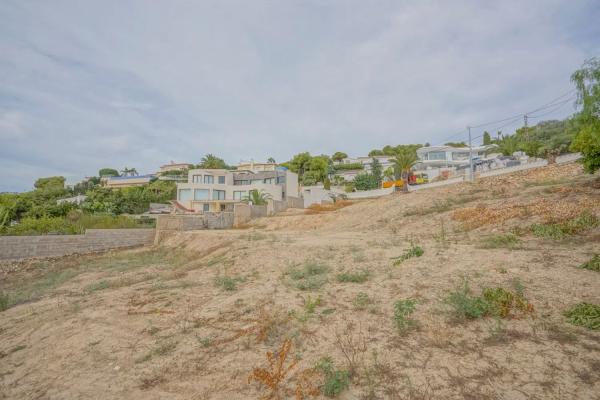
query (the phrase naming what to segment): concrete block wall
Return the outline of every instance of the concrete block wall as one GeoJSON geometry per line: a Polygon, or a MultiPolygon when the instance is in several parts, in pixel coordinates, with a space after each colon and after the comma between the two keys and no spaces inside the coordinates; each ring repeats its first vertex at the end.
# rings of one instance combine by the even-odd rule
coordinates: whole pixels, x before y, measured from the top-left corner
{"type": "Polygon", "coordinates": [[[252,205],[250,209],[251,211],[251,219],[263,217],[266,217],[268,214],[267,205],[252,205]]]}
{"type": "Polygon", "coordinates": [[[299,197],[292,197],[288,196],[287,199],[287,207],[290,208],[304,208],[304,199],[299,197]]]}
{"type": "Polygon", "coordinates": [[[232,228],[234,224],[234,212],[204,212],[204,224],[207,229],[225,229],[232,228]]]}
{"type": "Polygon", "coordinates": [[[40,257],[56,257],[71,254],[81,254],[119,248],[153,244],[155,229],[89,229],[82,235],[50,235],[28,236],[0,236],[0,260],[16,260],[40,257]]]}
{"type": "Polygon", "coordinates": [[[251,206],[247,204],[239,203],[234,205],[234,220],[233,225],[238,226],[246,223],[251,220],[251,206]]]}

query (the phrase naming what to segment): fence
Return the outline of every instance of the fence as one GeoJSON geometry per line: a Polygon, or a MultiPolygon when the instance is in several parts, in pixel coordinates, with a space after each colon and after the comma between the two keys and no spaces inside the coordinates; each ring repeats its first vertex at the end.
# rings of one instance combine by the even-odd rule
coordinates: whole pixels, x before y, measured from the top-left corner
{"type": "Polygon", "coordinates": [[[155,236],[155,229],[88,229],[83,235],[50,235],[28,236],[0,236],[0,260],[15,260],[40,257],[54,257],[72,254],[82,254],[118,248],[146,245],[152,244],[155,236]]]}

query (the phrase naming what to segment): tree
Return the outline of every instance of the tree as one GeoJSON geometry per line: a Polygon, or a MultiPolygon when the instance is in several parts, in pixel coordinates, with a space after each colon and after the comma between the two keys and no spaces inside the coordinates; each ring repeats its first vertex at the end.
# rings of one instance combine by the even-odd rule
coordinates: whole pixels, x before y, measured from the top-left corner
{"type": "Polygon", "coordinates": [[[98,171],[98,176],[101,177],[115,176],[119,176],[119,172],[115,169],[111,168],[103,168],[98,171]]]}
{"type": "Polygon", "coordinates": [[[124,167],[122,171],[121,169],[121,175],[124,176],[137,176],[138,174],[137,170],[134,168],[132,168],[124,167]]]}
{"type": "Polygon", "coordinates": [[[272,157],[270,157],[267,159],[267,163],[276,164],[276,160],[272,157]]]}
{"type": "Polygon", "coordinates": [[[372,160],[371,167],[371,173],[374,177],[377,183],[378,188],[381,184],[382,179],[383,181],[383,169],[381,164],[377,158],[373,158],[372,160]]]}
{"type": "Polygon", "coordinates": [[[268,193],[267,193],[262,190],[250,190],[248,195],[244,197],[242,201],[253,204],[254,205],[263,205],[267,204],[268,200],[272,198],[272,196],[268,193]]]}
{"type": "Polygon", "coordinates": [[[226,164],[224,160],[210,153],[203,156],[199,165],[199,168],[206,169],[228,169],[228,165],[226,164]]]}
{"type": "Polygon", "coordinates": [[[384,154],[382,150],[374,149],[375,150],[371,150],[368,154],[369,157],[385,155],[384,154]]]}
{"type": "Polygon", "coordinates": [[[308,166],[308,163],[312,158],[309,152],[304,152],[296,155],[288,162],[290,170],[298,174],[300,178],[301,178],[308,166]]]}
{"type": "Polygon", "coordinates": [[[34,186],[37,189],[43,190],[46,189],[64,189],[65,178],[61,176],[54,176],[52,177],[40,178],[35,181],[34,186]]]}
{"type": "Polygon", "coordinates": [[[403,190],[408,192],[408,174],[410,170],[417,161],[416,153],[406,150],[397,155],[392,161],[396,178],[396,179],[401,178],[404,180],[403,190]]]}
{"type": "Polygon", "coordinates": [[[394,171],[393,167],[388,167],[384,172],[383,174],[385,178],[389,179],[389,180],[393,179],[394,175],[394,171]]]}
{"type": "Polygon", "coordinates": [[[491,142],[491,137],[489,133],[490,132],[484,131],[483,136],[483,144],[485,145],[489,145],[493,142],[491,142]]]}
{"type": "Polygon", "coordinates": [[[323,183],[325,191],[326,190],[330,190],[331,188],[331,182],[329,178],[325,178],[323,183]]]}
{"type": "Polygon", "coordinates": [[[496,141],[495,143],[498,147],[492,150],[495,152],[500,152],[506,156],[512,156],[515,152],[520,150],[520,143],[518,137],[515,135],[503,135],[502,139],[496,141]]]}
{"type": "Polygon", "coordinates": [[[376,179],[373,174],[367,173],[361,173],[356,175],[353,181],[354,187],[358,190],[368,190],[377,189],[379,186],[376,179]]]}
{"type": "Polygon", "coordinates": [[[593,173],[600,169],[600,59],[593,58],[586,61],[581,68],[572,74],[571,79],[575,85],[577,90],[577,104],[581,107],[581,111],[576,114],[573,119],[575,129],[577,133],[571,145],[571,149],[582,153],[584,169],[588,172],[593,173]]]}
{"type": "Polygon", "coordinates": [[[340,162],[344,159],[348,157],[348,156],[346,153],[342,152],[335,152],[331,157],[332,160],[335,161],[340,162]]]}

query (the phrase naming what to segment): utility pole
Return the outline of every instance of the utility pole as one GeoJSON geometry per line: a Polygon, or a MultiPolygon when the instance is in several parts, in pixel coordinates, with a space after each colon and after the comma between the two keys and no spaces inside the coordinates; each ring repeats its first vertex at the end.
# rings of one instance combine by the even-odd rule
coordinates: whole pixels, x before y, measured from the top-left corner
{"type": "Polygon", "coordinates": [[[471,127],[467,125],[469,140],[469,166],[470,164],[469,178],[470,182],[474,182],[473,160],[472,146],[471,131],[471,127]]]}
{"type": "Polygon", "coordinates": [[[528,123],[528,117],[526,113],[524,116],[524,127],[526,136],[526,140],[529,141],[528,123]]]}

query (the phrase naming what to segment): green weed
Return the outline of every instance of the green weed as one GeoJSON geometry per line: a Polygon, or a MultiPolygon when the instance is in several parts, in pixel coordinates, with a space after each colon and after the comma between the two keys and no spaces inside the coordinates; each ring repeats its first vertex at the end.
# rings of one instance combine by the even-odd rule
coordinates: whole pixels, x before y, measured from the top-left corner
{"type": "Polygon", "coordinates": [[[497,248],[506,248],[513,249],[521,247],[521,241],[519,237],[511,233],[510,234],[489,236],[483,239],[480,247],[488,249],[497,248]]]}
{"type": "Polygon", "coordinates": [[[315,369],[323,374],[325,378],[325,382],[320,389],[323,394],[328,397],[336,397],[350,385],[350,373],[346,370],[337,369],[330,357],[324,357],[316,364],[315,369]]]}
{"type": "Polygon", "coordinates": [[[338,282],[346,283],[350,282],[351,283],[363,283],[367,281],[369,277],[370,273],[368,270],[362,270],[358,272],[350,272],[339,274],[336,276],[338,282]]]}
{"type": "MultiPolygon", "coordinates": [[[[595,255],[595,256],[591,258],[591,259],[580,266],[580,268],[587,269],[593,271],[595,271],[600,272],[600,255],[595,255]]],[[[1,303],[0,306],[1,308],[1,303]]]]}
{"type": "Polygon", "coordinates": [[[535,224],[530,227],[532,233],[537,237],[558,240],[563,239],[568,236],[577,234],[589,229],[590,229],[600,226],[600,221],[596,215],[586,210],[575,218],[565,222],[559,223],[555,223],[535,224]]]}
{"type": "Polygon", "coordinates": [[[330,268],[326,265],[312,261],[308,261],[301,266],[295,265],[289,266],[286,273],[291,279],[295,287],[300,290],[317,290],[327,282],[327,274],[330,268]]]}
{"type": "Polygon", "coordinates": [[[354,308],[357,310],[365,310],[368,306],[372,305],[374,301],[365,293],[363,292],[359,292],[353,301],[354,308]]]}
{"type": "Polygon", "coordinates": [[[398,257],[392,258],[394,260],[393,263],[394,266],[401,264],[404,261],[411,258],[415,257],[419,257],[423,255],[424,254],[424,250],[419,246],[414,244],[412,244],[410,248],[406,250],[405,250],[404,254],[398,257]]]}
{"type": "Polygon", "coordinates": [[[219,276],[215,278],[214,282],[216,286],[226,291],[233,291],[237,289],[237,283],[239,282],[243,282],[244,280],[243,278],[237,277],[221,276],[219,276]]]}
{"type": "Polygon", "coordinates": [[[580,303],[567,310],[564,314],[567,318],[568,322],[574,325],[585,327],[589,329],[596,330],[600,330],[600,306],[598,305],[586,303],[580,303]]]}
{"type": "Polygon", "coordinates": [[[394,303],[394,310],[393,321],[396,328],[401,332],[405,332],[410,329],[414,328],[416,325],[416,320],[412,319],[412,314],[414,313],[416,304],[416,300],[411,298],[399,300],[394,303]]]}

